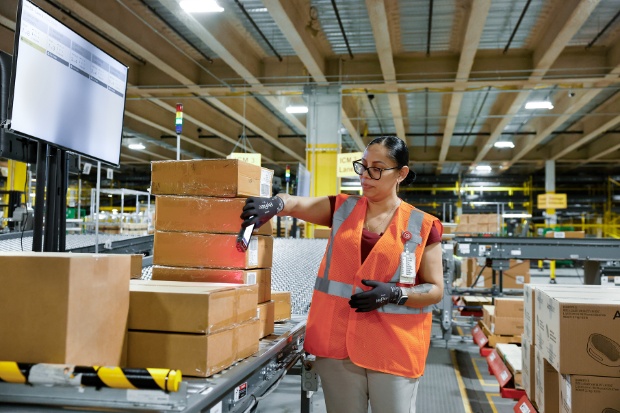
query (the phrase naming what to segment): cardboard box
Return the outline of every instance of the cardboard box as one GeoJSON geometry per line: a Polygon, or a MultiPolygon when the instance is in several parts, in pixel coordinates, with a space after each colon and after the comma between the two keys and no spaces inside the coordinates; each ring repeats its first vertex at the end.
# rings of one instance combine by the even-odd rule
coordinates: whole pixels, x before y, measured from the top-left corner
{"type": "Polygon", "coordinates": [[[521,345],[522,357],[521,371],[522,375],[522,385],[529,399],[533,401],[535,400],[535,358],[536,348],[523,336],[521,345]]]}
{"type": "Polygon", "coordinates": [[[131,269],[131,259],[129,255],[113,254],[50,253],[30,252],[1,252],[0,257],[0,350],[0,359],[30,363],[43,363],[116,366],[121,363],[124,336],[127,328],[127,318],[129,303],[129,285],[131,269]]]}
{"type": "Polygon", "coordinates": [[[493,318],[493,322],[491,326],[491,333],[496,335],[515,336],[523,334],[524,327],[523,324],[523,317],[497,317],[497,309],[496,307],[496,313],[493,318]]]}
{"type": "Polygon", "coordinates": [[[139,280],[132,280],[130,288],[131,292],[130,301],[128,329],[133,330],[140,330],[208,334],[222,329],[226,329],[254,318],[256,313],[256,305],[257,286],[219,283],[203,283],[139,280]]]}
{"type": "MultiPolygon", "coordinates": [[[[223,233],[238,234],[242,223],[240,216],[246,201],[246,198],[223,198],[180,196],[157,196],[156,201],[155,228],[159,231],[223,233]]],[[[271,219],[253,233],[271,236],[272,232],[271,219]]]]}
{"type": "Polygon", "coordinates": [[[143,255],[141,254],[132,254],[130,255],[131,259],[131,268],[130,277],[133,279],[138,279],[142,277],[143,259],[143,255]]]}
{"type": "Polygon", "coordinates": [[[239,252],[236,248],[236,235],[230,234],[221,234],[178,232],[168,232],[156,231],[154,238],[154,250],[153,265],[184,267],[231,268],[243,268],[247,269],[272,267],[273,245],[273,238],[265,236],[252,236],[247,251],[239,252]]]}
{"type": "Polygon", "coordinates": [[[275,302],[275,310],[274,321],[280,321],[289,320],[291,317],[291,292],[280,292],[272,291],[272,298],[275,302]]]}
{"type": "MultiPolygon", "coordinates": [[[[502,275],[503,288],[510,289],[522,289],[524,285],[530,282],[530,272],[529,268],[530,264],[530,260],[523,260],[511,259],[509,262],[509,268],[504,271],[502,275]]],[[[492,268],[485,268],[483,272],[484,280],[484,285],[487,289],[492,286],[492,268]]],[[[482,268],[481,266],[477,265],[474,271],[474,277],[478,274],[482,268]]],[[[497,271],[497,283],[499,286],[499,274],[497,271]]]]}
{"type": "Polygon", "coordinates": [[[521,346],[511,343],[498,343],[496,346],[496,350],[513,377],[514,383],[516,388],[522,389],[522,353],[521,346]]]}
{"type": "Polygon", "coordinates": [[[545,238],[585,238],[585,231],[550,231],[546,233],[545,234],[545,238]]]}
{"type": "Polygon", "coordinates": [[[620,411],[620,377],[606,377],[590,376],[568,375],[560,375],[560,413],[567,413],[594,412],[611,413],[620,411]]]}
{"type": "Polygon", "coordinates": [[[512,298],[504,297],[498,297],[494,299],[495,303],[495,313],[496,317],[505,317],[522,318],[524,314],[524,302],[523,298],[519,297],[512,298]]]}
{"type": "Polygon", "coordinates": [[[161,368],[180,369],[184,376],[208,377],[230,366],[236,360],[234,334],[234,329],[227,329],[210,335],[130,331],[128,335],[128,367],[133,368],[161,368]]]}
{"type": "Polygon", "coordinates": [[[271,300],[271,268],[250,270],[236,269],[196,268],[178,267],[152,266],[152,280],[160,280],[198,282],[207,282],[258,285],[257,304],[271,300]]]}
{"type": "Polygon", "coordinates": [[[540,352],[536,351],[535,356],[535,399],[539,413],[555,413],[559,411],[559,374],[544,358],[540,352]]]}
{"type": "Polygon", "coordinates": [[[227,197],[271,196],[271,183],[273,175],[273,171],[235,159],[207,159],[203,160],[162,161],[152,162],[152,175],[151,194],[156,195],[189,195],[227,197]]]}
{"type": "Polygon", "coordinates": [[[493,325],[493,320],[495,307],[492,305],[483,305],[482,308],[483,318],[483,322],[490,330],[492,323],[493,325]]]}
{"type": "Polygon", "coordinates": [[[258,303],[257,314],[258,318],[260,321],[260,325],[259,338],[265,337],[273,333],[274,331],[275,305],[275,301],[271,301],[259,304],[258,303]]]}
{"type": "Polygon", "coordinates": [[[541,289],[552,290],[556,293],[562,292],[568,295],[579,296],[589,291],[595,291],[600,290],[601,286],[583,285],[543,284],[526,284],[524,287],[524,336],[532,345],[536,345],[536,336],[535,332],[536,318],[535,313],[536,295],[536,291],[541,289]]]}
{"type": "Polygon", "coordinates": [[[233,329],[234,331],[235,359],[237,360],[241,360],[251,356],[257,352],[259,348],[259,341],[260,321],[257,319],[253,319],[242,324],[237,326],[233,329]]]}
{"type": "Polygon", "coordinates": [[[614,324],[620,322],[620,295],[612,289],[584,290],[576,297],[567,296],[566,292],[555,292],[551,289],[542,289],[536,292],[536,342],[542,356],[557,370],[563,374],[592,375],[614,377],[620,372],[620,329],[614,324]]]}

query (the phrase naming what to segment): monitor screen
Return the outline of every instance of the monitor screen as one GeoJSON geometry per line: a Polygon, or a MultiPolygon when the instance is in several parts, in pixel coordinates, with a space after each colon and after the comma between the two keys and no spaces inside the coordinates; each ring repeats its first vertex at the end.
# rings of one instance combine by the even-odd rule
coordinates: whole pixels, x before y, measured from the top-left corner
{"type": "Polygon", "coordinates": [[[18,10],[9,113],[10,129],[20,134],[42,140],[50,144],[114,165],[119,165],[128,68],[58,21],[28,0],[20,0],[18,10]]]}

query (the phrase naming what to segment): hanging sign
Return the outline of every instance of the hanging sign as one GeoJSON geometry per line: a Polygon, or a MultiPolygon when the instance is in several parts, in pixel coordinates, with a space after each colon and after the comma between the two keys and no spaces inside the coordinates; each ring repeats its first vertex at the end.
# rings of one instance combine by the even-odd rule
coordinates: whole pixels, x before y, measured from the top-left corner
{"type": "Polygon", "coordinates": [[[261,154],[259,153],[238,153],[234,152],[227,156],[227,159],[237,159],[254,165],[261,166],[261,154]]]}
{"type": "Polygon", "coordinates": [[[544,194],[539,194],[537,198],[537,207],[540,209],[567,209],[567,194],[547,193],[544,194]]]}
{"type": "Polygon", "coordinates": [[[337,177],[353,177],[358,176],[354,171],[352,162],[358,160],[362,158],[362,152],[353,152],[351,153],[337,154],[337,177]]]}

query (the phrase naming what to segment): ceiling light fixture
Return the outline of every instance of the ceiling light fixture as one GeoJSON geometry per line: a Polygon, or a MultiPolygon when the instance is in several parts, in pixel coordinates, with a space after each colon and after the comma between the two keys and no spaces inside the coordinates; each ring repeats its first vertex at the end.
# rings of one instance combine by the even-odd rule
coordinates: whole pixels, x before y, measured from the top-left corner
{"type": "Polygon", "coordinates": [[[474,169],[478,172],[482,172],[487,173],[492,171],[492,167],[489,165],[477,165],[474,169]]]}
{"type": "Polygon", "coordinates": [[[513,142],[509,141],[497,141],[494,143],[494,147],[499,148],[514,148],[515,146],[513,142]]]}
{"type": "Polygon", "coordinates": [[[216,0],[182,0],[179,4],[182,9],[189,13],[217,13],[222,12],[225,10],[217,4],[216,0]]]}
{"type": "Polygon", "coordinates": [[[300,114],[307,113],[308,111],[308,107],[306,106],[297,106],[289,105],[291,106],[287,106],[286,109],[287,113],[296,114],[300,114]]]}
{"type": "Polygon", "coordinates": [[[526,109],[531,109],[529,110],[538,109],[545,109],[549,110],[554,108],[553,104],[549,101],[530,101],[526,103],[525,108],[526,109]]]}
{"type": "Polygon", "coordinates": [[[532,216],[531,214],[527,213],[506,213],[502,215],[504,219],[505,218],[531,218],[532,216]]]}
{"type": "Polygon", "coordinates": [[[145,148],[145,146],[141,143],[133,143],[128,145],[128,148],[134,150],[144,150],[145,148]]]}

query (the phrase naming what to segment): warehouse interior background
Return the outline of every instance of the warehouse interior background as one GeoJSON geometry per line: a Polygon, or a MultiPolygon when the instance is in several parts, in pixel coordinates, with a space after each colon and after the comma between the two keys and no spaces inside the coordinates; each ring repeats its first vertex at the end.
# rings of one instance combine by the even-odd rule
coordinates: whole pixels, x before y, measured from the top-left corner
{"type": "MultiPolygon", "coordinates": [[[[263,164],[283,181],[287,164],[293,173],[290,191],[294,193],[298,164],[306,164],[306,115],[287,112],[291,106],[304,106],[306,87],[334,85],[342,89],[341,129],[334,132],[343,153],[361,151],[373,137],[394,133],[407,142],[417,180],[410,188],[401,188],[401,197],[449,222],[455,216],[445,208],[461,206],[463,212],[496,212],[500,204],[508,211],[533,213],[535,222],[543,223],[542,210],[536,208],[536,195],[545,192],[545,163],[552,160],[556,171],[556,192],[567,194],[569,208],[557,211],[559,223],[591,230],[597,236],[618,236],[616,216],[620,209],[620,96],[618,92],[620,69],[620,10],[618,0],[511,0],[483,1],[430,0],[346,1],[314,0],[219,0],[220,12],[193,14],[181,9],[178,0],[35,0],[38,6],[130,68],[120,165],[110,180],[103,173],[102,188],[123,188],[146,191],[150,184],[150,161],[176,159],[175,104],[184,104],[184,121],[181,147],[182,159],[223,158],[233,151],[261,152],[263,164]],[[547,108],[527,109],[530,102],[546,102],[547,108]]],[[[13,52],[17,0],[0,1],[0,51],[13,52]]],[[[96,173],[82,174],[81,208],[88,207],[96,173]]],[[[119,199],[111,196],[105,208],[118,208],[119,199]]],[[[69,192],[75,194],[77,175],[72,174],[69,192]]],[[[11,181],[2,175],[0,185],[8,189],[11,181]]],[[[350,179],[343,179],[342,187],[345,192],[350,179]]]]}

